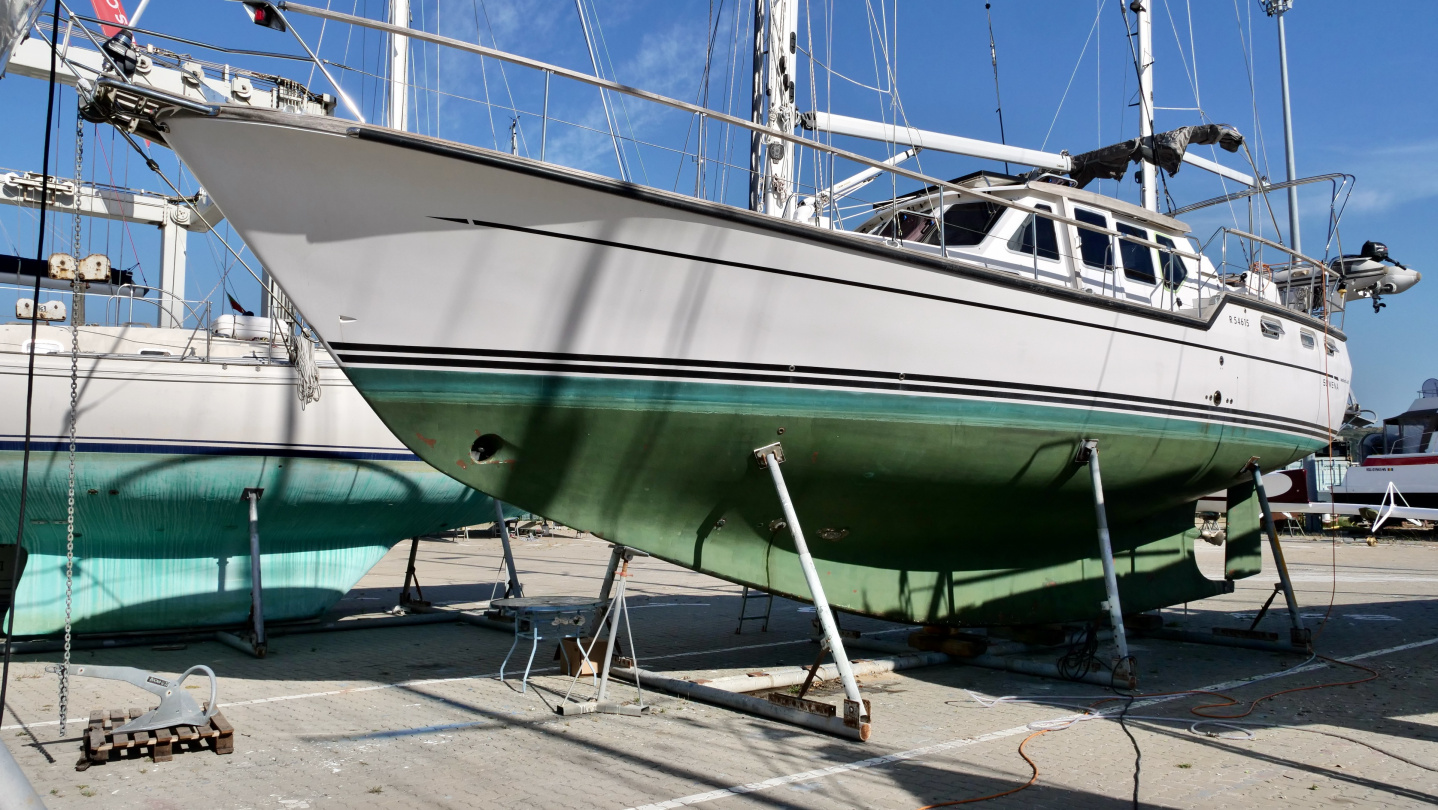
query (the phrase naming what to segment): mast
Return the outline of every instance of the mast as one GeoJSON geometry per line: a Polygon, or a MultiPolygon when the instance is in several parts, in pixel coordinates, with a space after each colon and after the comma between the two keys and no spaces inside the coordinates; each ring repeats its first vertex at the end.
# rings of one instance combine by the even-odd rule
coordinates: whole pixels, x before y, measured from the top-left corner
{"type": "MultiPolygon", "coordinates": [[[[1138,17],[1138,70],[1140,113],[1140,133],[1144,143],[1150,144],[1154,131],[1152,23],[1151,12],[1147,4],[1150,0],[1135,0],[1129,5],[1138,17]]],[[[1158,211],[1156,167],[1150,159],[1140,161],[1142,201],[1142,206],[1151,211],[1158,211]]]]}
{"type": "MultiPolygon", "coordinates": [[[[753,7],[753,44],[751,98],[751,122],[760,125],[764,124],[765,106],[765,58],[766,51],[765,36],[767,16],[763,0],[751,0],[753,7]]],[[[763,165],[764,136],[757,132],[750,132],[750,190],[749,209],[757,212],[763,210],[763,165]]]]}
{"type": "MultiPolygon", "coordinates": [[[[1278,37],[1286,170],[1285,180],[1290,182],[1296,179],[1296,170],[1290,100],[1290,92],[1284,14],[1292,8],[1292,0],[1265,0],[1265,9],[1268,15],[1276,18],[1278,37]]],[[[1298,191],[1296,186],[1290,186],[1287,190],[1290,246],[1296,252],[1301,252],[1298,204],[1298,191]]]]}
{"type": "MultiPolygon", "coordinates": [[[[798,122],[794,81],[799,0],[755,0],[756,12],[755,94],[753,107],[754,121],[775,132],[791,133],[798,122]],[[767,28],[764,24],[761,3],[767,6],[767,28]]],[[[795,155],[793,146],[784,140],[756,134],[751,140],[751,167],[754,171],[751,187],[751,206],[773,216],[792,215],[798,198],[793,192],[795,155]]]]}
{"type": "MultiPolygon", "coordinates": [[[[408,87],[409,37],[392,33],[391,37],[389,59],[389,104],[387,125],[399,131],[407,128],[408,114],[408,87]]],[[[410,20],[410,0],[390,0],[390,24],[407,28],[410,20]]]]}

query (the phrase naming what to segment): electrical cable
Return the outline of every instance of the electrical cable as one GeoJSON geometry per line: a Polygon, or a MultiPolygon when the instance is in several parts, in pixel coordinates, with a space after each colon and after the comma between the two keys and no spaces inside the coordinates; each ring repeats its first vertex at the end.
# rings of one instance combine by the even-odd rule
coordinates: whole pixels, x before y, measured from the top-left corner
{"type": "Polygon", "coordinates": [[[1129,740],[1135,754],[1133,781],[1132,804],[1134,810],[1138,810],[1142,761],[1142,754],[1138,742],[1128,727],[1126,719],[1127,714],[1133,703],[1134,699],[1133,695],[1122,695],[1126,700],[1125,705],[1118,715],[1118,720],[1120,727],[1129,740]]]}
{"type": "Polygon", "coordinates": [[[1028,735],[1019,745],[1018,752],[1031,769],[1031,777],[1025,784],[1002,792],[972,798],[935,803],[917,809],[920,810],[932,810],[936,808],[981,802],[1015,794],[1032,786],[1038,781],[1039,769],[1035,761],[1024,750],[1026,745],[1032,740],[1050,732],[1046,730],[1039,730],[1028,735]]]}
{"type": "Polygon", "coordinates": [[[1261,703],[1281,695],[1341,686],[1352,686],[1375,680],[1380,674],[1374,669],[1354,662],[1313,654],[1303,662],[1287,669],[1247,681],[1243,686],[1288,675],[1305,667],[1316,659],[1369,672],[1368,677],[1292,688],[1269,693],[1249,702],[1245,710],[1235,714],[1213,714],[1207,710],[1243,705],[1241,701],[1226,694],[1209,690],[1184,690],[1164,693],[1120,694],[1091,702],[1092,696],[1072,695],[987,697],[969,690],[969,697],[985,708],[992,708],[1003,703],[1029,702],[1047,704],[1077,702],[1086,702],[1082,713],[1054,720],[1030,723],[1028,728],[1035,731],[1020,744],[1020,754],[1034,771],[1029,782],[1015,789],[982,797],[928,805],[919,810],[983,801],[1015,793],[1037,783],[1038,767],[1022,749],[1025,744],[1039,734],[1069,729],[1084,721],[1117,719],[1135,750],[1133,806],[1137,809],[1141,772],[1141,750],[1127,725],[1128,721],[1163,722],[1188,722],[1190,733],[1227,739],[1256,739],[1248,727],[1262,727],[1326,735],[1351,742],[1424,770],[1438,772],[1436,768],[1417,762],[1361,740],[1330,732],[1268,723],[1246,722],[1239,719],[1249,716],[1261,703]],[[1134,702],[1182,695],[1203,695],[1220,698],[1224,701],[1190,707],[1189,712],[1203,719],[1193,722],[1178,718],[1129,714],[1134,702]],[[1244,734],[1243,738],[1229,738],[1199,729],[1205,726],[1225,728],[1244,734]],[[1117,700],[1126,701],[1118,711],[1095,711],[1100,705],[1117,700]]]}
{"type": "MultiPolygon", "coordinates": [[[[20,557],[23,547],[28,490],[28,477],[31,452],[33,401],[39,315],[38,311],[42,276],[37,273],[34,287],[31,331],[27,375],[24,436],[18,510],[17,533],[9,567],[10,583],[7,601],[8,612],[3,649],[3,663],[0,667],[0,719],[4,714],[8,689],[8,676],[12,653],[12,644],[15,616],[15,596],[18,590],[20,557]]],[[[45,222],[48,206],[50,151],[53,130],[58,52],[55,41],[51,37],[51,55],[48,79],[46,118],[43,148],[39,224],[37,231],[36,260],[42,260],[45,235],[45,222]]],[[[58,27],[61,0],[54,0],[52,18],[58,27]]]]}

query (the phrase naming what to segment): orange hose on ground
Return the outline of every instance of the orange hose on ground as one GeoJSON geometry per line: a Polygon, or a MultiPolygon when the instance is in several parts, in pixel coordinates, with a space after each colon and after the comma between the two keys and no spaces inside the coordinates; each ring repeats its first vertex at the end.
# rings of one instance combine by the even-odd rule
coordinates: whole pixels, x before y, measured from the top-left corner
{"type": "Polygon", "coordinates": [[[1025,746],[1032,740],[1044,734],[1049,733],[1048,730],[1040,730],[1026,737],[1020,744],[1018,748],[1018,753],[1032,769],[1032,774],[1029,780],[1023,785],[1001,792],[978,797],[937,803],[922,807],[917,810],[932,810],[936,808],[981,802],[1013,794],[1026,789],[1036,783],[1039,775],[1039,770],[1034,760],[1030,758],[1024,750],[1025,746]]]}

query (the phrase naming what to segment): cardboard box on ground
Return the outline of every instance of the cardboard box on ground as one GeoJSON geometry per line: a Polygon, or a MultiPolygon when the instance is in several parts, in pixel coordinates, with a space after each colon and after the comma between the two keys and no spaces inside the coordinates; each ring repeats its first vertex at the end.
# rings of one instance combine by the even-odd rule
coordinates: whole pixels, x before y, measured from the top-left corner
{"type": "Polygon", "coordinates": [[[566,676],[589,676],[599,674],[602,664],[609,652],[607,639],[563,637],[555,652],[554,659],[561,662],[561,669],[566,676]],[[585,657],[585,650],[589,651],[589,657],[585,657]]]}

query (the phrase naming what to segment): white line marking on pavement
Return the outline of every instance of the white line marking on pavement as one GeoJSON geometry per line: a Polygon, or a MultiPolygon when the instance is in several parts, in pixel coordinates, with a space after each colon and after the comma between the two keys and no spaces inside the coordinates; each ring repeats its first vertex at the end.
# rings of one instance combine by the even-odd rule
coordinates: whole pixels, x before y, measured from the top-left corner
{"type": "MultiPolygon", "coordinates": [[[[715,790],[633,808],[628,810],[662,810],[698,804],[728,797],[751,793],[798,782],[804,782],[861,769],[866,769],[1013,736],[1032,731],[1030,723],[1010,728],[886,755],[799,773],[775,777],[767,780],[715,790]]],[[[1324,662],[1306,665],[1202,687],[1191,691],[1221,691],[1276,677],[1296,674],[1320,669],[1330,666],[1324,662]]],[[[1348,662],[1372,658],[1431,645],[1438,644],[1438,637],[1425,640],[1363,653],[1338,660],[1348,662]]],[[[1175,695],[1132,702],[1130,709],[1176,700],[1187,695],[1175,695]]],[[[1055,722],[1073,718],[1071,714],[1048,721],[1055,722]]]]}
{"type": "MultiPolygon", "coordinates": [[[[1377,574],[1370,575],[1362,574],[1349,574],[1336,576],[1337,583],[1438,583],[1438,577],[1412,576],[1397,576],[1377,574]]],[[[1290,576],[1290,581],[1301,583],[1329,583],[1335,581],[1334,576],[1321,574],[1296,574],[1290,576]]]]}
{"type": "MultiPolygon", "coordinates": [[[[220,708],[226,708],[359,693],[473,680],[496,679],[498,672],[474,675],[412,680],[393,683],[350,687],[333,690],[253,699],[220,704],[220,708]]],[[[723,648],[644,657],[644,661],[660,660],[683,657],[811,643],[811,638],[723,648]]],[[[10,730],[60,725],[58,720],[0,726],[0,730],[10,730]]],[[[534,674],[557,671],[559,667],[550,667],[531,671],[534,674]]],[[[84,718],[73,717],[72,722],[84,724],[84,718]]]]}

